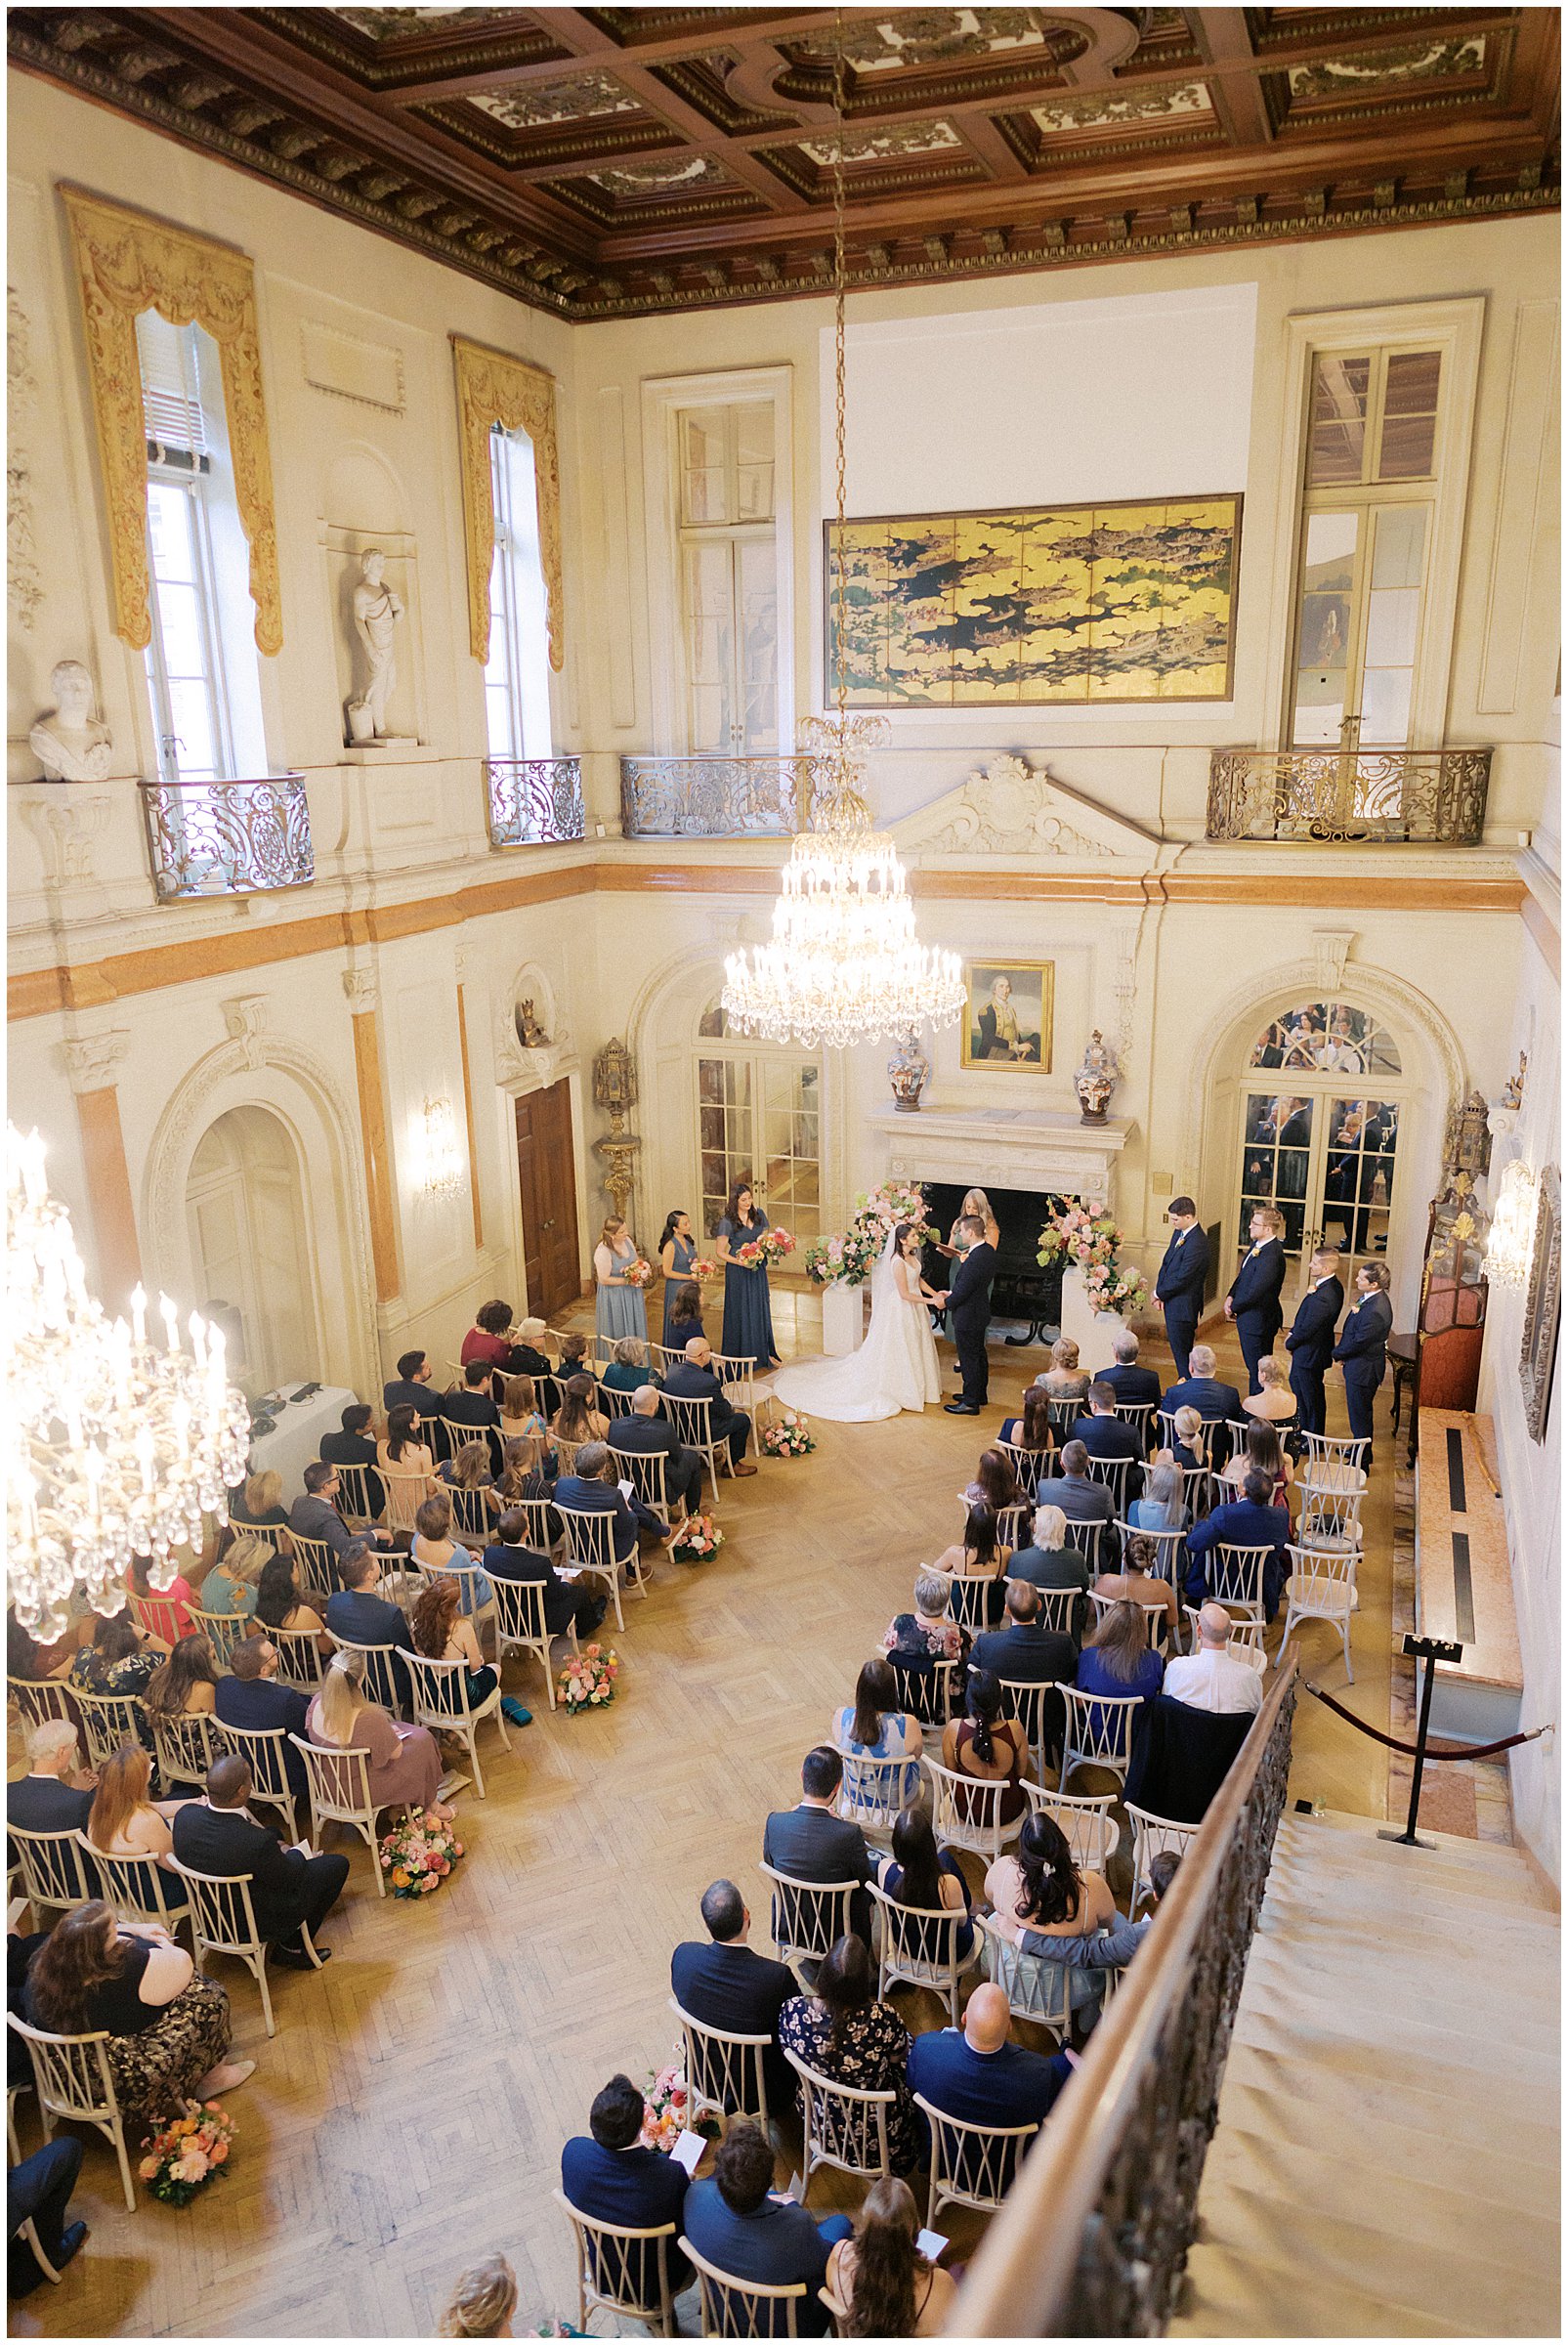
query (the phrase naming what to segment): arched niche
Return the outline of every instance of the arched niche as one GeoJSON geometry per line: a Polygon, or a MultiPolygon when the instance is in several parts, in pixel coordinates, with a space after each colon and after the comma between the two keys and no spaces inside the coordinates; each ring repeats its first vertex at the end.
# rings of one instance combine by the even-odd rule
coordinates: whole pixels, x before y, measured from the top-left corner
{"type": "Polygon", "coordinates": [[[421,740],[427,736],[423,688],[422,628],[416,536],[412,526],[410,501],[397,470],[377,448],[359,440],[337,449],[325,471],[322,497],[322,537],[328,604],[340,704],[358,695],[365,679],[365,665],[354,623],[353,599],[364,554],[374,548],[382,554],[384,581],[403,605],[396,629],[396,680],[386,715],[389,735],[421,740]]]}
{"type": "Polygon", "coordinates": [[[247,1104],[227,1109],[209,1125],[195,1145],[187,1179],[187,1218],[198,1308],[225,1327],[233,1375],[247,1389],[272,1388],[286,1379],[302,1381],[314,1376],[321,1348],[317,1287],[305,1215],[303,1168],[294,1138],[282,1119],[268,1108],[247,1104]]]}

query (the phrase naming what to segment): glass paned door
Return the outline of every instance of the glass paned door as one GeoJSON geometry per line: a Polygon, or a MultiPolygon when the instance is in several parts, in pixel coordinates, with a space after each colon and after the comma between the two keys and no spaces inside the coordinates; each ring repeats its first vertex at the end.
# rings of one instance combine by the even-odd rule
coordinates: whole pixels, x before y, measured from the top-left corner
{"type": "Polygon", "coordinates": [[[747,1179],[772,1220],[804,1241],[821,1234],[820,1120],[820,1065],[814,1058],[761,1051],[751,1055],[699,1057],[698,1070],[701,1236],[712,1237],[736,1181],[747,1179]]]}
{"type": "Polygon", "coordinates": [[[756,1153],[753,1134],[753,1067],[745,1058],[699,1058],[699,1112],[702,1236],[711,1236],[725,1212],[731,1188],[738,1178],[755,1179],[756,1153]]]}
{"type": "Polygon", "coordinates": [[[1324,1100],[1325,1168],[1320,1224],[1324,1246],[1337,1246],[1346,1257],[1346,1285],[1360,1261],[1387,1257],[1400,1109],[1396,1101],[1360,1097],[1324,1100]]]}
{"type": "Polygon", "coordinates": [[[1285,1217],[1284,1243],[1289,1256],[1299,1256],[1307,1223],[1306,1208],[1311,1182],[1316,1100],[1288,1093],[1248,1093],[1245,1105],[1242,1186],[1236,1243],[1243,1252],[1250,1245],[1250,1221],[1257,1206],[1275,1206],[1285,1217]]]}
{"type": "Polygon", "coordinates": [[[1397,1099],[1250,1090],[1243,1098],[1240,1194],[1234,1234],[1239,1258],[1250,1242],[1250,1221],[1257,1206],[1274,1206],[1284,1217],[1287,1255],[1302,1263],[1319,1245],[1339,1250],[1347,1293],[1360,1261],[1387,1257],[1401,1106],[1397,1099]]]}
{"type": "Polygon", "coordinates": [[[770,1220],[789,1230],[797,1239],[808,1240],[821,1234],[819,1118],[819,1069],[815,1060],[762,1059],[761,1064],[765,1159],[765,1200],[770,1220]]]}

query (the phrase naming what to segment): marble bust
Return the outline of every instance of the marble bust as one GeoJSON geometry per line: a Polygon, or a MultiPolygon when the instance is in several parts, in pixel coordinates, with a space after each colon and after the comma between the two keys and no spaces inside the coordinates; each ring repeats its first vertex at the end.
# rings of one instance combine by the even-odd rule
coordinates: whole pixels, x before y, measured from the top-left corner
{"type": "Polygon", "coordinates": [[[354,587],[352,601],[353,621],[367,662],[367,680],[360,701],[368,714],[372,739],[384,739],[387,734],[387,707],[396,680],[396,625],[403,614],[403,603],[384,579],[385,557],[379,549],[371,548],[362,555],[360,579],[354,587]]]}
{"type": "Polygon", "coordinates": [[[28,736],[30,747],[43,766],[46,779],[70,782],[100,782],[110,776],[113,745],[107,728],[94,714],[95,689],[88,668],[76,660],[59,661],[51,672],[51,687],[56,697],[56,706],[33,725],[28,736]]]}

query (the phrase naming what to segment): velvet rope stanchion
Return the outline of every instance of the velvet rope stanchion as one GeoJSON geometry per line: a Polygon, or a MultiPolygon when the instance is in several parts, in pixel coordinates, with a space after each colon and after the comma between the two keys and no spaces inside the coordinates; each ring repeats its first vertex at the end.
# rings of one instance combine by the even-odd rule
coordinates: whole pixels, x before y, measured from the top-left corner
{"type": "MultiPolygon", "coordinates": [[[[1543,1726],[1483,1745],[1427,1745],[1424,1756],[1431,1761],[1473,1760],[1489,1757],[1538,1738],[1548,1729],[1543,1726]]],[[[1335,1698],[1310,1684],[1303,1683],[1303,1689],[1362,1733],[1401,1755],[1416,1757],[1419,1746],[1386,1734],[1356,1716],[1335,1698]]]]}

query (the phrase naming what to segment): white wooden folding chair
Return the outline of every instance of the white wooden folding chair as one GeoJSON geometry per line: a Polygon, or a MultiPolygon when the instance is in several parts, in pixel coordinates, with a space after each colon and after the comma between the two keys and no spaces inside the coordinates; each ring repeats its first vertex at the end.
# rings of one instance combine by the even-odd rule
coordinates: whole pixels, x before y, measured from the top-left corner
{"type": "MultiPolygon", "coordinates": [[[[336,1468],[339,1485],[336,1502],[339,1512],[352,1527],[363,1529],[377,1519],[385,1508],[384,1490],[378,1490],[371,1477],[379,1478],[378,1470],[367,1465],[341,1465],[336,1468]]],[[[291,1532],[290,1536],[297,1540],[298,1535],[291,1532]]]]}
{"type": "Polygon", "coordinates": [[[1077,1609],[1082,1600],[1081,1592],[1076,1587],[1057,1589],[1040,1588],[1033,1582],[1017,1583],[1009,1576],[1007,1585],[1032,1585],[1038,1603],[1035,1625],[1043,1632],[1072,1636],[1074,1632],[1077,1609]]]}
{"type": "Polygon", "coordinates": [[[1180,1557],[1186,1535],[1185,1529],[1140,1530],[1120,1517],[1112,1527],[1120,1538],[1123,1568],[1128,1547],[1133,1539],[1145,1539],[1153,1543],[1156,1553],[1149,1576],[1163,1579],[1175,1589],[1180,1585],[1180,1557]]]}
{"type": "Polygon", "coordinates": [[[640,2323],[657,2335],[673,2338],[677,2333],[668,2265],[668,2246],[678,2234],[675,2222],[640,2229],[615,2226],[594,2219],[574,2207],[558,2187],[552,2194],[572,2227],[576,2250],[580,2335],[590,2335],[588,2324],[592,2313],[601,2309],[617,2319],[640,2323]],[[650,2288],[649,2257],[653,2257],[654,2287],[650,2288]]]}
{"type": "Polygon", "coordinates": [[[524,1515],[524,1531],[522,1543],[532,1552],[548,1556],[562,1545],[562,1530],[551,1499],[539,1497],[509,1500],[508,1508],[514,1508],[524,1515]]]}
{"type": "Polygon", "coordinates": [[[689,2108],[689,2125],[710,2112],[722,2122],[733,2116],[753,2117],[766,2134],[769,2121],[765,2066],[766,2055],[774,2040],[771,2033],[742,2034],[721,2030],[697,2020],[671,1995],[668,2005],[680,2024],[685,2045],[685,2071],[689,2108]]]}
{"type": "Polygon", "coordinates": [[[414,1723],[463,1743],[470,1756],[476,1787],[482,1800],[487,1794],[477,1747],[478,1727],[486,1718],[492,1721],[508,1755],[511,1747],[501,1707],[500,1678],[475,1709],[471,1703],[468,1684],[469,1665],[465,1660],[436,1660],[409,1652],[403,1656],[411,1683],[414,1723]]]}
{"type": "Polygon", "coordinates": [[[1130,1764],[1132,1733],[1141,1698],[1138,1694],[1121,1697],[1086,1693],[1075,1687],[1061,1687],[1066,1714],[1060,1786],[1065,1789],[1074,1771],[1082,1765],[1107,1769],[1124,1782],[1130,1764]]]}
{"type": "Polygon", "coordinates": [[[874,1758],[840,1749],[844,1774],[834,1806],[834,1813],[859,1824],[864,1834],[889,1834],[902,1809],[918,1796],[920,1777],[919,1757],[874,1758]]]}
{"type": "Polygon", "coordinates": [[[295,1792],[287,1771],[284,1749],[288,1731],[281,1727],[267,1729],[241,1727],[215,1719],[211,1723],[213,1746],[227,1748],[242,1758],[250,1769],[254,1800],[275,1808],[283,1814],[289,1844],[302,1838],[295,1792]]]}
{"type": "Polygon", "coordinates": [[[487,1576],[478,1564],[453,1559],[437,1567],[414,1562],[421,1590],[432,1581],[445,1577],[456,1581],[459,1592],[459,1611],[464,1616],[487,1626],[492,1602],[487,1576]]]}
{"type": "Polygon", "coordinates": [[[415,1529],[418,1509],[437,1486],[433,1476],[422,1472],[403,1471],[388,1465],[378,1465],[377,1471],[387,1494],[386,1525],[395,1533],[412,1534],[415,1529]]]}
{"type": "Polygon", "coordinates": [[[1134,1404],[1118,1401],[1114,1414],[1118,1420],[1132,1427],[1139,1436],[1145,1456],[1149,1451],[1153,1433],[1153,1426],[1158,1404],[1153,1402],[1134,1404]]]}
{"type": "Polygon", "coordinates": [[[363,1688],[367,1697],[386,1709],[393,1718],[401,1717],[407,1698],[399,1685],[396,1664],[406,1657],[402,1648],[392,1644],[361,1644],[333,1634],[332,1641],[337,1650],[360,1654],[364,1661],[363,1688]]]}
{"type": "Polygon", "coordinates": [[[1138,1463],[1134,1460],[1097,1457],[1091,1455],[1088,1460],[1088,1473],[1090,1478],[1111,1491],[1115,1516],[1125,1517],[1129,1479],[1138,1463]]]}
{"type": "Polygon", "coordinates": [[[851,2087],[821,2073],[786,2046],[783,2055],[797,2075],[801,2097],[804,2145],[801,2203],[808,2202],[813,2174],[823,2166],[862,2179],[886,2178],[890,2173],[887,2139],[887,2120],[897,2099],[894,2088],[871,2089],[851,2087]]]}
{"type": "Polygon", "coordinates": [[[662,1405],[682,1445],[700,1454],[707,1468],[715,1505],[718,1497],[718,1480],[720,1470],[733,1476],[734,1470],[727,1431],[721,1435],[714,1431],[712,1399],[704,1396],[682,1396],[665,1392],[662,1405]]]}
{"type": "MultiPolygon", "coordinates": [[[[1262,1618],[1231,1616],[1229,1651],[1249,1660],[1263,1675],[1268,1665],[1265,1642],[1266,1628],[1262,1618]]],[[[1184,1604],[1183,1609],[1189,1625],[1189,1650],[1196,1655],[1201,1646],[1201,1619],[1199,1607],[1184,1604]]]]}
{"type": "Polygon", "coordinates": [[[1294,1485],[1300,1503],[1295,1531],[1298,1544],[1315,1549],[1341,1548],[1355,1551],[1362,1545],[1361,1508],[1367,1488],[1367,1475],[1360,1468],[1347,1464],[1316,1459],[1307,1461],[1294,1485]]]}
{"type": "Polygon", "coordinates": [[[194,1785],[198,1791],[204,1792],[207,1772],[212,1761],[210,1719],[207,1715],[166,1716],[149,1712],[160,1785],[166,1796],[179,1783],[194,1785]]]}
{"type": "Polygon", "coordinates": [[[1364,1471],[1369,1467],[1371,1443],[1364,1437],[1342,1437],[1303,1431],[1300,1435],[1308,1465],[1302,1470],[1308,1474],[1318,1463],[1343,1465],[1364,1471]]]}
{"type": "MultiPolygon", "coordinates": [[[[998,1439],[992,1444],[1012,1462],[1018,1480],[1023,1487],[1033,1493],[1040,1479],[1049,1476],[1053,1471],[1054,1449],[1049,1446],[1041,1448],[1027,1447],[1019,1442],[998,1439]]],[[[1028,1512],[1032,1513],[1034,1501],[1030,1501],[1028,1512]]]]}
{"type": "Polygon", "coordinates": [[[303,1594],[318,1611],[341,1585],[332,1549],[327,1541],[291,1532],[296,1561],[296,1582],[303,1594]]]}
{"type": "Polygon", "coordinates": [[[1018,1837],[1027,1809],[1008,1822],[1001,1815],[1002,1801],[1012,1787],[1005,1780],[986,1781],[947,1769],[927,1755],[923,1761],[933,1785],[933,1830],[939,1844],[970,1851],[990,1864],[1018,1837]]]}
{"type": "Polygon", "coordinates": [[[479,1541],[482,1547],[489,1542],[497,1516],[489,1503],[486,1489],[451,1485],[446,1492],[450,1503],[452,1531],[457,1538],[479,1541]]]}
{"type": "MultiPolygon", "coordinates": [[[[1148,1643],[1152,1649],[1163,1653],[1174,1633],[1170,1628],[1167,1609],[1164,1602],[1138,1599],[1138,1609],[1143,1613],[1148,1643]]],[[[1088,1598],[1096,1628],[1117,1603],[1125,1599],[1100,1595],[1091,1591],[1088,1598]]]]}
{"type": "Polygon", "coordinates": [[[1109,1865],[1121,1840],[1120,1828],[1112,1813],[1119,1794],[1076,1795],[1032,1784],[1026,1780],[1024,1787],[1033,1812],[1049,1815],[1067,1839],[1075,1865],[1081,1872],[1092,1870],[1108,1878],[1109,1865]]]}
{"type": "Polygon", "coordinates": [[[933,1565],[924,1576],[943,1579],[949,1591],[949,1616],[972,1638],[999,1625],[1000,1621],[988,1615],[988,1592],[994,1587],[997,1587],[999,1599],[1005,1599],[1005,1577],[998,1583],[992,1573],[979,1574],[939,1572],[933,1565]]]}
{"type": "Polygon", "coordinates": [[[1156,1855],[1167,1853],[1181,1856],[1197,1835],[1201,1825],[1163,1818],[1128,1802],[1124,1810],[1133,1826],[1133,1879],[1127,1912],[1129,1921],[1137,1919],[1139,1906],[1144,1900],[1154,1902],[1150,1867],[1156,1855]]]}
{"type": "Polygon", "coordinates": [[[953,1681],[960,1665],[957,1661],[933,1659],[925,1663],[913,1663],[894,1652],[886,1656],[895,1684],[899,1708],[924,1726],[944,1727],[952,1716],[953,1681]]]}
{"type": "Polygon", "coordinates": [[[621,1567],[615,1554],[614,1539],[614,1515],[607,1511],[575,1509],[561,1501],[555,1503],[564,1528],[567,1566],[583,1577],[602,1581],[614,1607],[617,1628],[624,1633],[624,1620],[620,1598],[621,1567]]]}
{"type": "Polygon", "coordinates": [[[92,2125],[106,2138],[116,2153],[127,2210],[135,2211],[136,2200],[122,2114],[107,2053],[108,2031],[64,2035],[37,2029],[8,2012],[8,2025],[25,2041],[31,2062],[45,2143],[53,2140],[56,2119],[92,2125]]]}
{"type": "Polygon", "coordinates": [[[306,1769],[318,1837],[327,1822],[339,1822],[363,1838],[369,1852],[378,1897],[385,1895],[377,1834],[377,1811],[368,1789],[369,1753],[360,1747],[324,1748],[292,1733],[289,1738],[301,1754],[306,1769]]]}
{"type": "MultiPolygon", "coordinates": [[[[186,1883],[191,1906],[194,1959],[197,1970],[204,1970],[204,1957],[215,1953],[233,1956],[249,1968],[259,1986],[267,2035],[276,2034],[266,1968],[268,1942],[260,1936],[253,1905],[250,1875],[210,1876],[175,1862],[177,1869],[186,1883]]],[[[301,1924],[301,1939],[315,1968],[321,1967],[308,1930],[301,1924]]]]}
{"type": "Polygon", "coordinates": [[[1067,1518],[1065,1526],[1068,1545],[1076,1549],[1087,1558],[1092,1565],[1098,1566],[1101,1553],[1101,1533],[1110,1527],[1097,1520],[1091,1521],[1067,1518]]]}
{"type": "MultiPolygon", "coordinates": [[[[756,1428],[758,1393],[755,1359],[749,1355],[726,1355],[714,1351],[710,1361],[711,1370],[720,1380],[725,1396],[732,1406],[749,1418],[756,1428]]],[[[762,1396],[771,1406],[773,1395],[770,1386],[764,1386],[762,1396]]]]}
{"type": "Polygon", "coordinates": [[[544,1675],[549,1708],[556,1708],[552,1647],[556,1635],[568,1638],[574,1651],[578,1649],[578,1638],[574,1620],[563,1632],[549,1632],[545,1610],[545,1588],[541,1583],[517,1581],[498,1576],[492,1582],[495,1600],[494,1618],[497,1667],[502,1665],[509,1651],[529,1652],[538,1660],[544,1675]]]}
{"type": "Polygon", "coordinates": [[[192,1630],[206,1637],[212,1651],[219,1675],[230,1674],[234,1646],[254,1632],[256,1625],[253,1613],[212,1613],[191,1605],[188,1610],[192,1630]]]}
{"type": "Polygon", "coordinates": [[[699,2277],[702,2336],[746,2339],[799,2336],[798,2313],[807,2293],[807,2282],[774,2285],[744,2281],[708,2262],[683,2233],[677,2243],[699,2277]]]}
{"type": "Polygon", "coordinates": [[[926,1989],[947,2001],[952,2025],[959,2025],[959,1979],[980,1960],[977,1942],[966,1956],[959,1956],[958,1939],[970,1922],[961,1910],[918,1908],[899,1902],[874,1883],[869,1885],[869,1895],[882,1915],[879,1994],[884,2000],[891,1986],[904,1983],[926,1989]]]}
{"type": "Polygon", "coordinates": [[[926,2116],[930,2130],[930,2172],[926,2223],[933,2228],[943,2205],[953,2203],[984,2212],[995,2212],[1001,2206],[1030,2142],[1040,2129],[1038,2121],[1010,2127],[982,2126],[948,2115],[920,2094],[913,2098],[926,2116]]]}
{"type": "Polygon", "coordinates": [[[1285,1647],[1294,1630],[1307,1621],[1322,1620],[1339,1634],[1348,1683],[1354,1683],[1350,1646],[1350,1619],[1358,1604],[1356,1580],[1357,1551],[1353,1548],[1325,1549],[1309,1544],[1288,1546],[1291,1575],[1286,1585],[1287,1610],[1278,1658],[1283,1667],[1285,1647]]]}
{"type": "Polygon", "coordinates": [[[28,1680],[10,1677],[7,1681],[7,1697],[15,1700],[24,1726],[29,1728],[49,1721],[65,1720],[74,1725],[79,1724],[78,1695],[59,1680],[28,1680]]]}
{"type": "Polygon", "coordinates": [[[309,1630],[268,1629],[265,1633],[278,1652],[278,1680],[312,1694],[320,1684],[323,1667],[318,1632],[309,1630]]]}
{"type": "Polygon", "coordinates": [[[94,1845],[83,1831],[78,1836],[85,1862],[101,1883],[100,1895],[123,1921],[145,1921],[162,1926],[173,1936],[179,1925],[191,1918],[189,1900],[183,1891],[169,1887],[173,1874],[153,1857],[112,1855],[94,1845]]]}
{"type": "Polygon", "coordinates": [[[1087,1394],[1072,1398],[1047,1400],[1047,1420],[1049,1428],[1058,1449],[1073,1436],[1074,1428],[1080,1419],[1088,1413],[1087,1394]]]}
{"type": "Polygon", "coordinates": [[[791,1878],[763,1861],[758,1868],[772,1885],[770,1931],[778,1958],[784,1963],[821,1962],[839,1939],[848,1934],[850,1902],[860,1885],[854,1882],[824,1884],[810,1883],[791,1878]]]}
{"type": "Polygon", "coordinates": [[[622,1451],[613,1441],[608,1444],[618,1471],[618,1477],[630,1482],[635,1495],[669,1528],[673,1518],[666,1486],[666,1459],[662,1452],[622,1451]]]}
{"type": "Polygon", "coordinates": [[[89,1769],[95,1772],[103,1768],[124,1743],[143,1744],[142,1725],[146,1717],[145,1706],[139,1696],[100,1695],[81,1689],[72,1689],[79,1710],[83,1744],[89,1769]]]}
{"type": "Polygon", "coordinates": [[[1003,1697],[1004,1714],[1015,1721],[1027,1736],[1038,1781],[1043,1782],[1047,1766],[1046,1731],[1049,1724],[1053,1745],[1059,1727],[1060,1708],[1046,1698],[1053,1689],[1049,1683],[998,1679],[1003,1697]]]}
{"type": "Polygon", "coordinates": [[[1204,1554],[1207,1598],[1245,1617],[1260,1620],[1264,1617],[1264,1577],[1266,1564],[1274,1551],[1271,1546],[1246,1546],[1219,1541],[1204,1554]]]}
{"type": "Polygon", "coordinates": [[[25,1898],[40,1920],[43,1907],[66,1912],[90,1900],[96,1894],[83,1871],[81,1835],[74,1829],[56,1832],[32,1832],[12,1824],[8,1834],[25,1898]]]}
{"type": "Polygon", "coordinates": [[[1070,1966],[1026,1954],[999,1931],[993,1916],[981,1913],[974,1918],[983,1940],[983,1957],[987,1978],[1004,1989],[1012,2016],[1032,2021],[1054,2035],[1060,2045],[1068,2042],[1071,2033],[1070,1966]]]}

